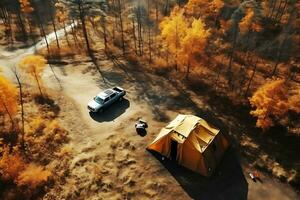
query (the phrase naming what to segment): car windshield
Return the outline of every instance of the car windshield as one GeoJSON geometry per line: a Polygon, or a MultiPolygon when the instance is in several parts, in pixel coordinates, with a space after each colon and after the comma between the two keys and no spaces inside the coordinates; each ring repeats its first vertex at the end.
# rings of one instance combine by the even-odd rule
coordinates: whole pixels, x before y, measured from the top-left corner
{"type": "Polygon", "coordinates": [[[94,99],[97,103],[102,104],[103,104],[104,100],[98,96],[97,95],[94,99]]]}

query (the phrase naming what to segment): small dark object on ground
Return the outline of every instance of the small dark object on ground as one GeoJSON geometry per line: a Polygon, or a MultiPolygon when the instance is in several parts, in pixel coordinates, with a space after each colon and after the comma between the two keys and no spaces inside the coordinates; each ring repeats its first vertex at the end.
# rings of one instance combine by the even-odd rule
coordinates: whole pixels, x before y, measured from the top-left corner
{"type": "Polygon", "coordinates": [[[147,133],[146,128],[148,128],[148,124],[144,121],[140,119],[139,119],[137,123],[135,125],[136,131],[140,136],[144,137],[147,133]]]}

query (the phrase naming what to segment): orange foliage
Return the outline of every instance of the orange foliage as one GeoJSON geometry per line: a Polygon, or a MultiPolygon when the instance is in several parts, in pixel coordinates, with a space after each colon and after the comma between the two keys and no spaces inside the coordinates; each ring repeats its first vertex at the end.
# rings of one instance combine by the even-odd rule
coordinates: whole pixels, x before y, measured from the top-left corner
{"type": "Polygon", "coordinates": [[[47,61],[44,57],[37,55],[31,55],[24,57],[19,63],[19,67],[22,69],[36,80],[37,83],[41,94],[42,96],[42,93],[40,83],[40,78],[46,66],[47,61]]]}
{"type": "Polygon", "coordinates": [[[46,183],[48,179],[51,174],[51,172],[47,170],[45,170],[41,167],[31,163],[20,173],[16,181],[17,185],[20,186],[27,186],[31,189],[34,190],[38,187],[41,186],[46,183]]]}
{"type": "Polygon", "coordinates": [[[274,121],[280,117],[286,114],[289,108],[288,105],[288,94],[287,89],[285,85],[284,80],[280,79],[275,80],[271,80],[259,88],[250,99],[251,107],[255,107],[255,110],[251,111],[250,114],[257,117],[257,121],[256,126],[261,128],[266,129],[274,125],[274,121]]]}
{"type": "Polygon", "coordinates": [[[3,154],[0,160],[0,169],[1,179],[4,181],[12,181],[16,180],[19,175],[21,172],[21,171],[25,169],[26,165],[23,159],[19,153],[17,153],[9,154],[9,150],[7,149],[5,149],[3,154]]]}
{"type": "Polygon", "coordinates": [[[290,95],[289,96],[289,100],[288,100],[290,108],[288,108],[292,111],[297,112],[295,113],[300,113],[300,88],[299,86],[297,87],[293,90],[292,90],[290,95]]]}
{"type": "Polygon", "coordinates": [[[4,76],[0,75],[0,112],[2,112],[6,113],[11,117],[13,118],[17,112],[18,108],[18,92],[16,87],[7,79],[4,76]]]}
{"type": "Polygon", "coordinates": [[[208,16],[217,16],[220,10],[224,5],[224,1],[220,0],[189,0],[187,4],[186,4],[184,8],[186,13],[190,15],[198,16],[201,12],[202,17],[203,15],[208,16]]]}
{"type": "Polygon", "coordinates": [[[157,69],[161,69],[162,67],[162,69],[170,67],[168,65],[168,64],[165,59],[159,58],[158,58],[154,60],[154,65],[152,66],[159,68],[157,69]]]}
{"type": "Polygon", "coordinates": [[[34,10],[31,6],[30,1],[28,0],[19,0],[20,5],[21,7],[21,11],[26,14],[29,14],[33,12],[34,10]]]}
{"type": "Polygon", "coordinates": [[[56,10],[56,16],[58,20],[58,22],[62,23],[66,23],[65,22],[68,18],[68,11],[63,3],[59,2],[55,4],[56,10]]]}
{"type": "Polygon", "coordinates": [[[244,34],[249,32],[250,31],[254,31],[259,32],[263,29],[262,28],[257,22],[256,24],[255,19],[256,21],[254,11],[251,9],[247,9],[245,17],[243,18],[239,24],[239,28],[241,33],[244,34]]]}

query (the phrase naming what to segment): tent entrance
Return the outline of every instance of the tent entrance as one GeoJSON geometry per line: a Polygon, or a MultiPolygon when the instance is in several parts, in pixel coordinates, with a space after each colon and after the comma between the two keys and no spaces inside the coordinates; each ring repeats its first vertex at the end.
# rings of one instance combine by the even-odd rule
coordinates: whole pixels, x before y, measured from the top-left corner
{"type": "Polygon", "coordinates": [[[177,150],[178,142],[174,140],[171,140],[171,152],[170,156],[171,154],[170,158],[172,161],[176,161],[177,159],[177,150]]]}

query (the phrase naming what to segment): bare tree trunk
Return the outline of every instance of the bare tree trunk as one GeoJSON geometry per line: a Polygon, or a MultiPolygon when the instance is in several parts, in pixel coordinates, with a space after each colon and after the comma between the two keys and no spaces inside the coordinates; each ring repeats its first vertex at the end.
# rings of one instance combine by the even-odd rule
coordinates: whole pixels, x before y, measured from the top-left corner
{"type": "Polygon", "coordinates": [[[175,38],[176,36],[175,41],[175,53],[176,51],[175,56],[175,70],[178,71],[178,60],[177,62],[178,56],[179,41],[178,32],[178,26],[176,21],[175,34],[176,35],[175,38]]]}
{"type": "MultiPolygon", "coordinates": [[[[73,38],[73,39],[75,46],[78,46],[78,41],[74,27],[71,25],[71,31],[73,38]]],[[[74,24],[75,21],[74,20],[73,18],[71,24],[74,24]]]]}
{"type": "Polygon", "coordinates": [[[274,17],[275,22],[276,21],[278,16],[279,15],[281,10],[281,6],[283,2],[283,0],[280,0],[279,6],[277,7],[277,11],[274,17]]]}
{"type": "Polygon", "coordinates": [[[39,90],[42,97],[43,97],[43,95],[39,81],[37,75],[35,71],[34,74],[39,90]]]}
{"type": "Polygon", "coordinates": [[[107,52],[107,34],[106,23],[105,16],[102,16],[101,19],[102,22],[103,36],[105,48],[105,52],[107,52]]]}
{"type": "Polygon", "coordinates": [[[233,41],[233,45],[231,50],[230,52],[230,56],[229,61],[228,68],[227,72],[229,77],[228,78],[229,85],[231,85],[232,79],[232,68],[233,58],[235,51],[237,40],[238,33],[237,26],[235,29],[233,41]]]}
{"type": "Polygon", "coordinates": [[[14,43],[13,33],[12,26],[11,22],[12,24],[11,19],[12,17],[10,13],[8,11],[8,30],[10,38],[10,44],[13,45],[14,43]]]}
{"type": "Polygon", "coordinates": [[[135,21],[133,16],[132,18],[132,30],[134,42],[134,48],[136,55],[137,53],[137,45],[136,38],[136,34],[135,31],[136,33],[135,26],[135,21]]]}
{"type": "Polygon", "coordinates": [[[12,128],[14,128],[14,121],[11,114],[10,113],[7,107],[7,106],[1,97],[0,96],[0,100],[2,104],[5,109],[5,110],[9,117],[11,121],[12,128]]]}
{"type": "Polygon", "coordinates": [[[139,52],[139,56],[142,56],[143,52],[142,47],[143,49],[143,45],[142,42],[143,44],[142,33],[142,26],[140,8],[139,6],[138,10],[139,8],[137,15],[138,32],[138,42],[139,52]]]}
{"type": "Polygon", "coordinates": [[[278,18],[276,15],[276,21],[280,22],[283,15],[284,15],[288,2],[288,0],[285,0],[285,2],[283,8],[282,7],[281,12],[282,13],[278,12],[278,18]]]}
{"type": "Polygon", "coordinates": [[[82,29],[85,40],[86,45],[88,53],[91,57],[92,54],[91,49],[88,37],[87,29],[86,28],[85,17],[82,9],[81,4],[78,4],[78,9],[80,14],[80,18],[82,26],[82,29]]]}
{"type": "Polygon", "coordinates": [[[44,27],[40,19],[36,13],[36,18],[37,18],[40,31],[41,36],[44,37],[44,41],[45,40],[48,53],[50,56],[50,49],[49,44],[47,38],[47,36],[45,32],[44,27]]]}
{"type": "Polygon", "coordinates": [[[186,79],[188,80],[189,79],[190,67],[190,61],[188,59],[187,68],[186,79]]]}
{"type": "Polygon", "coordinates": [[[250,88],[250,86],[252,82],[256,72],[257,66],[257,65],[259,58],[257,58],[256,62],[255,62],[252,74],[248,83],[247,88],[244,94],[244,97],[247,98],[248,92],[250,88]]]}
{"type": "Polygon", "coordinates": [[[60,46],[58,38],[57,33],[55,22],[54,18],[52,17],[54,16],[51,16],[51,20],[55,35],[56,41],[56,43],[59,50],[60,48],[60,46]]]}
{"type": "Polygon", "coordinates": [[[24,41],[28,41],[26,40],[28,39],[26,30],[22,17],[20,12],[17,12],[17,15],[20,26],[22,33],[24,41]]]}
{"type": "Polygon", "coordinates": [[[165,16],[169,14],[170,6],[170,0],[166,0],[166,2],[164,8],[164,14],[165,16]]]}
{"type": "Polygon", "coordinates": [[[118,0],[118,12],[120,24],[121,32],[122,43],[122,47],[123,55],[125,55],[125,44],[124,35],[123,24],[122,13],[121,4],[120,0],[118,0]]]}
{"type": "Polygon", "coordinates": [[[25,142],[24,138],[25,132],[25,127],[24,110],[23,93],[22,89],[22,85],[19,77],[16,70],[13,71],[15,76],[18,83],[19,89],[20,102],[21,108],[21,115],[22,127],[21,144],[22,149],[26,148],[25,147],[25,142]]]}
{"type": "Polygon", "coordinates": [[[277,0],[273,0],[273,2],[271,6],[272,8],[271,7],[271,12],[269,16],[270,19],[272,19],[273,15],[274,12],[277,4],[277,0]]]}
{"type": "Polygon", "coordinates": [[[153,62],[152,61],[152,54],[151,39],[151,28],[152,27],[148,26],[148,41],[149,55],[149,63],[153,62]]]}
{"type": "MultiPolygon", "coordinates": [[[[287,33],[286,32],[283,40],[280,46],[277,51],[276,56],[276,61],[272,72],[271,75],[272,76],[276,75],[276,71],[281,58],[282,52],[285,44],[287,40],[289,35],[288,30],[287,33]]],[[[291,18],[290,16],[289,23],[291,22],[291,18]]]]}
{"type": "Polygon", "coordinates": [[[68,36],[68,34],[66,30],[66,25],[64,21],[63,24],[63,25],[65,37],[67,42],[68,46],[70,46],[70,42],[68,36]]]}

